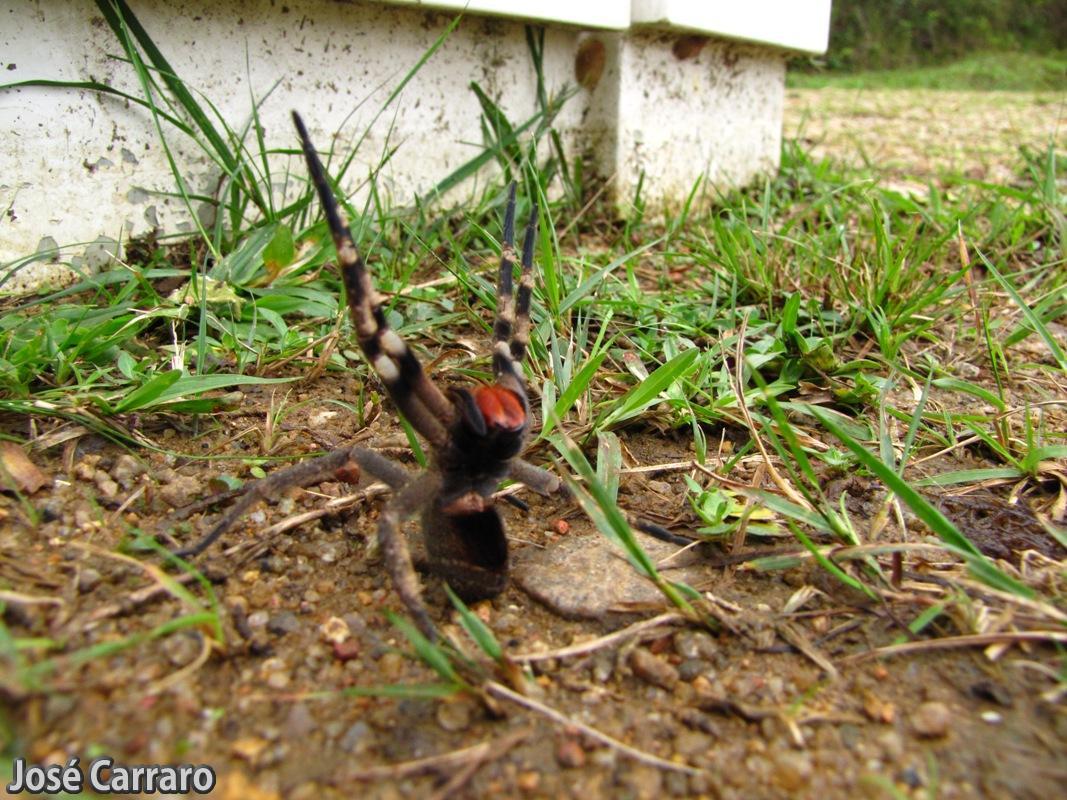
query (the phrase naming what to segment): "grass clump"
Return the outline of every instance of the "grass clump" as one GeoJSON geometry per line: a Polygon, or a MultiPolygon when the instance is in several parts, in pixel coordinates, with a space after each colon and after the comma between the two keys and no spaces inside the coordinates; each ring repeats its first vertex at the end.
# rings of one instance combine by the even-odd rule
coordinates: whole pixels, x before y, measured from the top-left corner
{"type": "Polygon", "coordinates": [[[810,72],[791,70],[786,78],[789,88],[813,89],[828,88],[866,90],[889,89],[907,90],[914,89],[958,91],[1005,91],[1060,92],[1067,81],[1067,54],[1060,52],[1041,54],[1022,52],[988,52],[968,55],[948,63],[878,70],[864,69],[851,72],[810,72]]]}

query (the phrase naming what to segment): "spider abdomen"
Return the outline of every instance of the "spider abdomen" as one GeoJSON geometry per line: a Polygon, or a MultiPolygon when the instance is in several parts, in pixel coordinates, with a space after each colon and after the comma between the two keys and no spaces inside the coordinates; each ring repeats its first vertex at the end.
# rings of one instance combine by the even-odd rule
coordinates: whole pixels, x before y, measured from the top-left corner
{"type": "Polygon", "coordinates": [[[474,513],[462,514],[449,513],[438,503],[434,503],[424,511],[421,520],[429,570],[447,582],[459,596],[468,601],[491,598],[501,593],[507,587],[508,552],[504,528],[497,509],[490,506],[474,513]]]}

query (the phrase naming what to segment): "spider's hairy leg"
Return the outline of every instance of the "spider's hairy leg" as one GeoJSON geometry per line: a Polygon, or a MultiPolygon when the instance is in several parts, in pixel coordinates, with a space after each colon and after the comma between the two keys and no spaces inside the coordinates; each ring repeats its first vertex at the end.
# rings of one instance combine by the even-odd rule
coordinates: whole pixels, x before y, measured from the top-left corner
{"type": "Polygon", "coordinates": [[[544,469],[536,466],[520,458],[514,458],[509,465],[509,477],[524,484],[532,490],[543,496],[547,496],[556,492],[561,488],[561,479],[544,469]]]}
{"type": "Polygon", "coordinates": [[[423,510],[436,500],[441,490],[442,475],[434,469],[420,474],[403,487],[384,508],[379,519],[378,535],[380,548],[397,593],[422,633],[433,641],[437,639],[436,629],[422,600],[420,585],[405,538],[400,529],[400,523],[406,518],[423,510]]]}
{"type": "Polygon", "coordinates": [[[448,428],[454,417],[453,403],[428,379],[418,360],[400,336],[390,328],[386,320],[381,296],[375,290],[347,223],[344,219],[321,163],[299,115],[293,111],[293,119],[299,135],[312,182],[316,189],[336,247],[338,264],[345,287],[352,321],[360,345],[366,357],[381,379],[394,403],[420,434],[435,446],[442,446],[448,439],[448,428]]]}
{"type": "Polygon", "coordinates": [[[497,294],[498,300],[497,315],[494,325],[493,369],[499,383],[524,394],[525,383],[519,365],[524,359],[529,338],[530,321],[529,312],[533,286],[533,252],[536,237],[537,207],[533,207],[526,229],[521,260],[521,274],[517,290],[513,290],[515,188],[514,182],[509,189],[509,196],[505,216],[502,255],[497,294]]]}
{"type": "Polygon", "coordinates": [[[410,476],[407,471],[378,454],[360,447],[348,447],[335,450],[323,456],[307,460],[273,473],[267,477],[251,483],[230,509],[203,538],[191,545],[175,551],[175,555],[186,557],[198,555],[210,546],[229,529],[257,502],[279,497],[294,488],[300,488],[344,476],[347,481],[354,465],[398,490],[409,482],[410,476]]]}
{"type": "Polygon", "coordinates": [[[529,314],[534,282],[533,273],[533,252],[537,235],[537,207],[535,203],[531,211],[524,238],[522,261],[522,268],[519,285],[516,294],[515,328],[510,346],[513,360],[520,363],[524,360],[529,341],[530,319],[529,314]]]}
{"type": "Polygon", "coordinates": [[[516,200],[516,185],[513,181],[509,187],[503,229],[501,261],[498,280],[497,297],[497,313],[493,327],[495,343],[507,343],[511,338],[515,322],[515,303],[513,293],[513,267],[516,257],[514,246],[514,224],[516,200]]]}

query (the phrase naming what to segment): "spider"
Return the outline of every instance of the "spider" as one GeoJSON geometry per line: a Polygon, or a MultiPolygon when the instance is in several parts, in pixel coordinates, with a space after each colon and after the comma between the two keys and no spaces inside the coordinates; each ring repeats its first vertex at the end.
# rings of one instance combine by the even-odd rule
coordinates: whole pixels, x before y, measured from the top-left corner
{"type": "Polygon", "coordinates": [[[356,446],[342,448],[279,471],[252,484],[205,537],[177,553],[188,557],[204,551],[257,502],[293,489],[335,478],[355,483],[361,469],[389,485],[394,494],[381,513],[378,528],[380,549],[399,596],[422,632],[433,639],[436,633],[421,596],[419,583],[400,523],[418,513],[427,556],[426,568],[447,581],[462,598],[473,600],[497,596],[507,586],[508,554],[504,526],[491,496],[503,479],[511,477],[544,496],[561,489],[558,477],[519,458],[530,428],[530,409],[521,368],[529,338],[536,214],[535,206],[526,227],[518,287],[514,290],[515,183],[510,186],[505,214],[492,357],[494,384],[440,389],[430,380],[405,342],[386,322],[382,297],[376,292],[300,116],[294,110],[293,118],[313,183],[332,234],[352,320],[361,349],[399,411],[430,445],[430,467],[415,475],[376,452],[356,446]]]}

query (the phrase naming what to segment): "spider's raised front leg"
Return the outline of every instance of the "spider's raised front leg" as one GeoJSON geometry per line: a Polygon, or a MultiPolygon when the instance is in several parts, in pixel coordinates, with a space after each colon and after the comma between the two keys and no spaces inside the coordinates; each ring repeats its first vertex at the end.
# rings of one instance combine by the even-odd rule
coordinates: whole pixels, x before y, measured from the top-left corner
{"type": "Polygon", "coordinates": [[[416,357],[399,335],[389,327],[384,310],[384,300],[376,290],[331,188],[324,169],[313,146],[300,116],[294,111],[292,116],[299,136],[311,179],[315,187],[335,245],[338,265],[346,292],[350,314],[359,344],[368,361],[380,378],[388,394],[403,415],[435,449],[447,445],[455,415],[452,402],[430,380],[416,357]]]}

